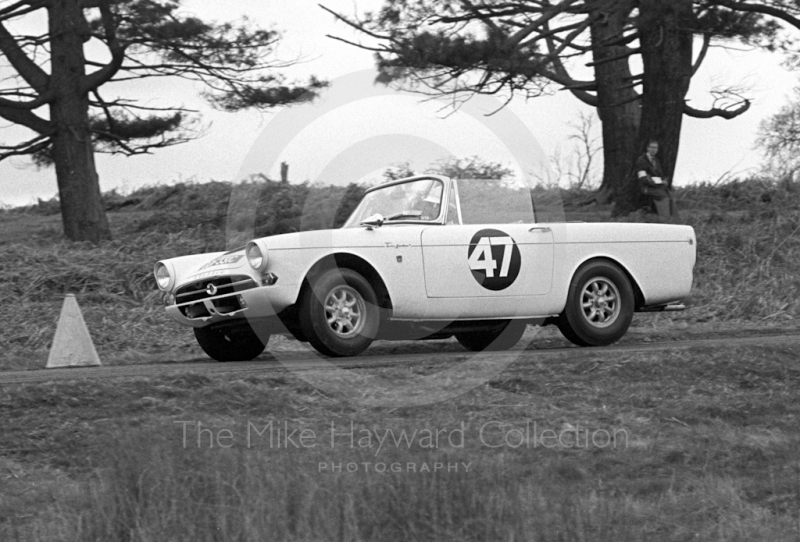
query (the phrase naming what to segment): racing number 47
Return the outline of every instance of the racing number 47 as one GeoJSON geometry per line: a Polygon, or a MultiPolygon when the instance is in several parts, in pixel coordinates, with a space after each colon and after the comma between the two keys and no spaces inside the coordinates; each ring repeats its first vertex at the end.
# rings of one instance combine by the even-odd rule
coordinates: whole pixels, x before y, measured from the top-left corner
{"type": "Polygon", "coordinates": [[[474,271],[484,271],[487,278],[494,278],[494,273],[497,268],[497,263],[492,253],[492,246],[504,245],[502,260],[499,273],[499,277],[508,277],[513,249],[513,241],[511,237],[482,237],[475,247],[468,261],[470,269],[474,271]]]}

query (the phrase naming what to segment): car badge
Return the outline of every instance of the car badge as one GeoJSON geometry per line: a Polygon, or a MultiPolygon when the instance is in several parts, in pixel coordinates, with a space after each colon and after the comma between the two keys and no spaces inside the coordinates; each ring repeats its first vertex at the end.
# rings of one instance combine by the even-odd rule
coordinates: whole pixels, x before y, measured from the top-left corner
{"type": "Polygon", "coordinates": [[[213,283],[209,283],[206,288],[206,292],[207,292],[209,296],[215,296],[217,292],[217,288],[213,283]]]}

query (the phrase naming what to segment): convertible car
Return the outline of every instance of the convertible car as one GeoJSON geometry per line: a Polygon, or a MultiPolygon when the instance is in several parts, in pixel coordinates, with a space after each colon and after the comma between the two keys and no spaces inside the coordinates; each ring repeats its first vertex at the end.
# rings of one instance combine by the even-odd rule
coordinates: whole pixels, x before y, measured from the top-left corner
{"type": "Polygon", "coordinates": [[[608,345],[623,337],[636,312],[682,310],[680,302],[690,294],[696,257],[696,235],[690,226],[634,223],[539,222],[529,188],[506,181],[455,179],[428,174],[390,182],[370,188],[342,228],[285,234],[255,239],[234,251],[186,256],[158,261],[154,269],[155,281],[164,294],[167,313],[180,323],[193,328],[198,343],[211,358],[220,361],[250,360],[262,353],[272,334],[290,334],[328,356],[354,356],[366,350],[375,338],[393,340],[456,338],[468,350],[506,349],[516,345],[527,325],[556,325],[570,342],[583,346],[608,345]]]}

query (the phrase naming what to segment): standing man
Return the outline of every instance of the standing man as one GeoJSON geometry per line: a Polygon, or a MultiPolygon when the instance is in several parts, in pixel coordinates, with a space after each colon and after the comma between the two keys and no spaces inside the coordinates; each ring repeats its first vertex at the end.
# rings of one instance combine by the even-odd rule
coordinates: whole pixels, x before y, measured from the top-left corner
{"type": "Polygon", "coordinates": [[[659,148],[659,143],[655,140],[649,140],[645,154],[637,159],[634,169],[642,194],[650,200],[658,216],[673,216],[675,212],[675,207],[672,195],[670,179],[666,177],[656,156],[659,148]]]}

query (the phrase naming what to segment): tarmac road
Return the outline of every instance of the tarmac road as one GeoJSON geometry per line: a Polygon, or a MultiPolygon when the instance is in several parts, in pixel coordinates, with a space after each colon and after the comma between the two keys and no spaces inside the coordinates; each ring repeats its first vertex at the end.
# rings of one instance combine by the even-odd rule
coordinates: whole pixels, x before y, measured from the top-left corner
{"type": "MultiPolygon", "coordinates": [[[[148,377],[182,374],[188,372],[209,374],[282,373],[290,366],[292,370],[331,370],[331,365],[343,369],[412,366],[429,363],[434,360],[438,363],[458,363],[473,354],[465,350],[449,351],[428,350],[424,352],[405,353],[397,352],[381,353],[377,351],[371,355],[369,350],[363,355],[352,358],[343,358],[324,360],[317,356],[305,353],[282,357],[282,361],[267,352],[259,360],[248,362],[220,363],[204,358],[179,362],[167,359],[141,364],[0,372],[0,385],[99,378],[148,377]]],[[[751,336],[732,336],[728,333],[704,338],[692,338],[681,340],[662,340],[650,342],[621,343],[605,347],[580,348],[576,347],[549,347],[490,353],[487,359],[500,361],[515,356],[515,364],[561,356],[573,356],[582,358],[598,354],[648,352],[663,350],[683,350],[697,347],[770,345],[783,344],[800,346],[800,333],[789,332],[777,334],[755,334],[751,336]]]]}

